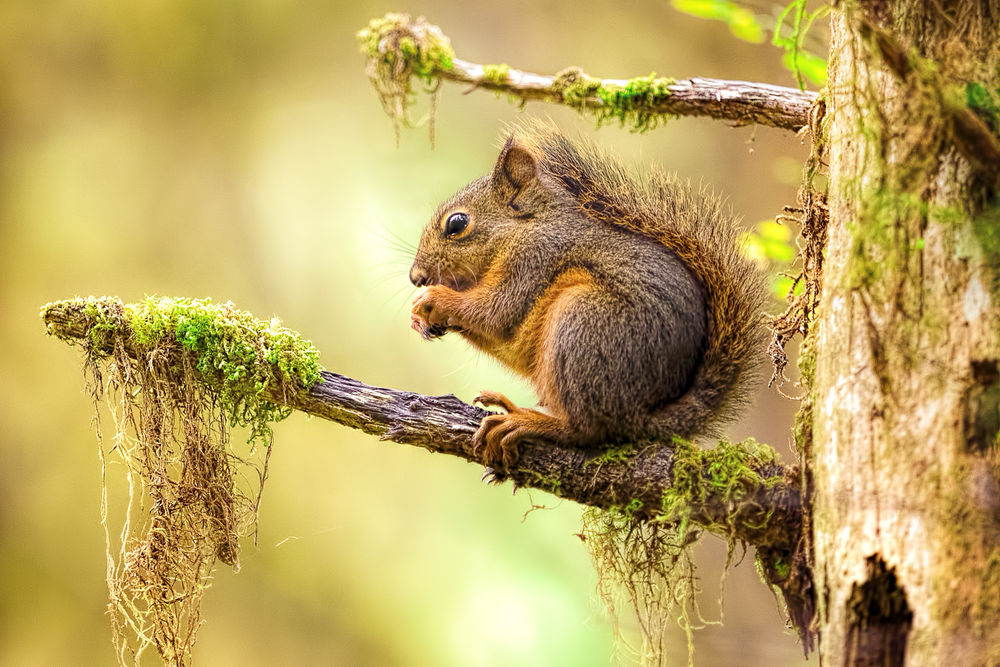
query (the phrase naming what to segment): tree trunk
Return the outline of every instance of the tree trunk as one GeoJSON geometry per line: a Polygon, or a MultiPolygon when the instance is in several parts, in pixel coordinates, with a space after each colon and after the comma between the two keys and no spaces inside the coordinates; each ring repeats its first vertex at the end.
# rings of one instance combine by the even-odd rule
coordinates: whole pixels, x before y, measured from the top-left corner
{"type": "Polygon", "coordinates": [[[802,443],[811,452],[814,568],[821,659],[824,665],[998,665],[1000,661],[1000,459],[998,441],[1000,294],[1000,210],[993,199],[996,181],[988,166],[989,151],[968,138],[965,125],[991,128],[995,139],[1000,31],[1000,7],[995,0],[859,0],[839,3],[834,11],[825,136],[830,157],[830,224],[823,292],[816,330],[811,442],[802,443]],[[967,104],[968,92],[993,94],[994,106],[973,117],[967,104]]]}

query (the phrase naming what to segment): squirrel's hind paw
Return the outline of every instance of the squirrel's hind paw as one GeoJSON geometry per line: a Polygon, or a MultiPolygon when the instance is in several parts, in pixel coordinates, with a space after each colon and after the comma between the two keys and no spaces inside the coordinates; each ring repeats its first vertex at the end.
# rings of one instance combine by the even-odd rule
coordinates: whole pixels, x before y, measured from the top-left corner
{"type": "Polygon", "coordinates": [[[482,460],[485,465],[491,467],[496,467],[501,464],[503,468],[510,469],[518,458],[517,442],[524,435],[520,432],[523,427],[513,418],[514,414],[493,414],[484,418],[473,437],[473,451],[478,452],[482,448],[482,460]]]}
{"type": "Polygon", "coordinates": [[[473,452],[483,449],[482,460],[485,465],[493,467],[502,462],[504,469],[511,469],[516,462],[518,457],[518,446],[522,441],[530,439],[557,442],[566,441],[571,435],[565,421],[532,409],[519,408],[504,396],[495,392],[485,392],[477,399],[485,405],[501,406],[509,412],[506,414],[491,414],[485,417],[473,437],[473,452]]]}

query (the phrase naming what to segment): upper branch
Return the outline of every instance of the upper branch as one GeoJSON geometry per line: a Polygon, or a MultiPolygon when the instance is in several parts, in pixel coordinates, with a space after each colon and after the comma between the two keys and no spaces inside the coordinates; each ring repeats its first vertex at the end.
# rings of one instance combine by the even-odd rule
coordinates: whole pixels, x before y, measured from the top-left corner
{"type": "MultiPolygon", "coordinates": [[[[725,445],[726,449],[702,451],[685,444],[639,446],[598,452],[547,443],[523,443],[515,468],[500,472],[519,486],[538,488],[581,503],[604,508],[626,507],[643,517],[667,521],[676,518],[663,515],[666,497],[676,510],[678,496],[684,500],[687,518],[715,532],[756,546],[794,551],[801,527],[801,493],[794,475],[767,456],[759,456],[737,445],[725,445]],[[715,450],[723,455],[710,458],[715,450]]],[[[307,392],[285,380],[266,384],[262,397],[272,402],[376,435],[381,439],[407,444],[481,463],[481,455],[473,449],[473,434],[487,412],[450,396],[430,396],[371,386],[335,373],[326,372],[307,392]]],[[[113,335],[129,355],[142,360],[153,353],[138,343],[127,320],[116,315],[112,322],[94,320],[100,310],[82,300],[50,304],[42,314],[49,333],[61,338],[82,341],[95,355],[108,354],[113,335]]],[[[174,342],[154,350],[160,363],[165,354],[190,354],[190,350],[174,342]]],[[[120,301],[107,300],[118,314],[124,309],[120,301]]]]}
{"type": "Polygon", "coordinates": [[[591,77],[578,68],[570,68],[550,77],[508,68],[495,69],[455,58],[452,69],[442,69],[436,73],[442,79],[472,84],[477,87],[512,94],[526,101],[536,99],[595,111],[606,117],[622,117],[628,113],[667,116],[673,115],[704,116],[732,122],[737,125],[756,124],[797,131],[808,123],[809,112],[817,97],[815,92],[761,83],[703,78],[675,80],[667,78],[643,77],[632,79],[599,79],[591,77]],[[503,77],[489,78],[488,71],[499,71],[503,77]]]}
{"type": "Polygon", "coordinates": [[[699,78],[677,80],[653,75],[631,79],[602,79],[591,77],[578,68],[569,68],[551,77],[518,70],[505,65],[482,65],[455,58],[447,37],[435,26],[420,18],[413,20],[407,15],[390,14],[372,21],[359,35],[363,51],[368,58],[368,73],[388,114],[396,120],[406,120],[406,108],[411,98],[410,77],[415,76],[433,85],[442,80],[469,84],[473,87],[505,93],[525,101],[540,100],[594,112],[601,119],[616,119],[640,129],[647,129],[663,119],[673,115],[704,116],[729,121],[737,125],[758,124],[795,131],[807,125],[810,110],[818,96],[813,92],[760,83],[699,78]]]}

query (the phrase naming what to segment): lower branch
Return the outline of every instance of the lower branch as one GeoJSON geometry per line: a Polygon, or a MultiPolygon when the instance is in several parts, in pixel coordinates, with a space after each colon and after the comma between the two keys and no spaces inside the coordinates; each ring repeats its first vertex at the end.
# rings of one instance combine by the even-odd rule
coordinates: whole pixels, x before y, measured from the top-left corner
{"type": "MultiPolygon", "coordinates": [[[[322,380],[307,393],[271,398],[285,405],[399,443],[419,446],[432,451],[454,455],[481,464],[481,455],[473,450],[473,435],[487,411],[465,403],[454,396],[430,396],[371,386],[335,373],[323,372],[322,380]]],[[[501,473],[519,486],[537,488],[583,504],[606,508],[630,508],[636,515],[657,519],[662,513],[664,495],[673,487],[678,448],[654,443],[631,450],[617,447],[612,454],[546,443],[527,443],[521,445],[517,466],[501,473]]],[[[757,545],[793,548],[801,515],[799,487],[782,465],[770,463],[748,472],[763,481],[738,501],[711,492],[691,507],[691,519],[713,531],[757,545]]],[[[700,477],[711,481],[715,473],[707,463],[700,477]]]]}
{"type": "MultiPolygon", "coordinates": [[[[775,550],[794,551],[799,539],[802,509],[799,485],[794,474],[773,460],[773,452],[751,442],[745,445],[721,443],[715,450],[702,450],[682,442],[670,445],[648,443],[595,451],[540,442],[522,444],[516,467],[496,473],[519,486],[537,488],[586,505],[624,510],[638,517],[663,521],[688,519],[724,537],[775,550]]],[[[473,450],[473,436],[486,411],[449,396],[430,396],[371,386],[341,375],[324,371],[308,390],[276,372],[276,381],[261,382],[260,399],[330,420],[390,440],[482,463],[480,454],[473,450]]],[[[125,353],[138,359],[153,358],[148,341],[154,330],[167,333],[155,348],[156,362],[162,364],[166,355],[195,355],[198,344],[189,309],[197,306],[200,323],[217,311],[220,322],[199,325],[213,336],[224,335],[225,318],[236,318],[240,332],[248,329],[248,314],[230,307],[178,300],[150,300],[136,306],[126,306],[116,299],[66,301],[48,305],[42,313],[49,333],[63,339],[82,342],[93,356],[109,355],[112,340],[125,347],[125,353]],[[171,324],[164,325],[164,317],[173,317],[187,326],[184,344],[178,344],[171,324]]],[[[232,343],[211,346],[211,366],[220,367],[219,349],[238,347],[232,343]]],[[[268,334],[254,334],[257,345],[268,334]]]]}

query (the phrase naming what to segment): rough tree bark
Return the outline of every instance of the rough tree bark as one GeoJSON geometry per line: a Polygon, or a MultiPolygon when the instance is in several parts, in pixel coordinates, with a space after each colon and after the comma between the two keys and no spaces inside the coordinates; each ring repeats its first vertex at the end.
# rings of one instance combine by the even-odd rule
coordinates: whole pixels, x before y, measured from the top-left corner
{"type": "Polygon", "coordinates": [[[830,161],[830,229],[817,331],[811,417],[802,444],[811,455],[814,565],[821,661],[828,665],[1000,665],[1000,464],[998,441],[1000,294],[998,287],[998,229],[991,133],[981,142],[967,139],[966,125],[987,127],[965,104],[970,84],[997,93],[1000,58],[1000,6],[994,1],[860,0],[840,3],[834,12],[827,103],[826,145],[830,161]]]}

